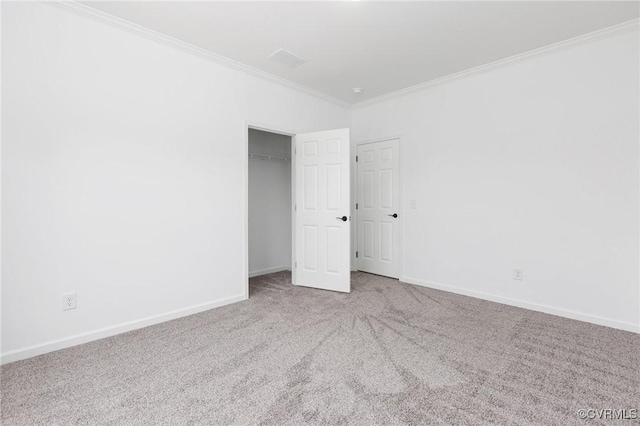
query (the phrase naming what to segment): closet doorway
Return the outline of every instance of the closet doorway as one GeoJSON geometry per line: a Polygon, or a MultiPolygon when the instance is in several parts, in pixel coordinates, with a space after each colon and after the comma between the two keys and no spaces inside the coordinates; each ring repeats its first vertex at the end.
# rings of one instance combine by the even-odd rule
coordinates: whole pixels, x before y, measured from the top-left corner
{"type": "Polygon", "coordinates": [[[248,266],[249,278],[287,270],[291,271],[292,246],[292,136],[248,128],[248,266]]]}

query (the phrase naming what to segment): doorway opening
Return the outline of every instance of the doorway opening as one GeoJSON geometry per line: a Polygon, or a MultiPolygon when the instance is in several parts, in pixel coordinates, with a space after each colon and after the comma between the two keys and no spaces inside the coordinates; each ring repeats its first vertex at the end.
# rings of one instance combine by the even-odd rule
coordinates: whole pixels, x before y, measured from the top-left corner
{"type": "Polygon", "coordinates": [[[249,128],[248,133],[248,277],[250,278],[282,271],[291,271],[292,247],[292,136],[249,128]]]}
{"type": "Polygon", "coordinates": [[[249,278],[285,270],[291,270],[291,281],[292,285],[349,293],[351,289],[350,275],[351,233],[350,189],[350,141],[348,128],[302,133],[286,132],[245,124],[247,162],[245,167],[245,252],[243,266],[245,278],[245,298],[249,297],[249,278]]]}

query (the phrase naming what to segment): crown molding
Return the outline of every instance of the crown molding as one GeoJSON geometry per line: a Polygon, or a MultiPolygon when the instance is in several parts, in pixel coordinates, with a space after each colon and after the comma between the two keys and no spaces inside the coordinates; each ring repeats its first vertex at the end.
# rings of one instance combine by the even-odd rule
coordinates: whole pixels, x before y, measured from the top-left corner
{"type": "Polygon", "coordinates": [[[263,71],[175,38],[115,16],[109,14],[73,0],[42,0],[41,3],[56,7],[62,10],[69,12],[121,29],[148,39],[216,63],[284,87],[289,88],[348,109],[352,108],[351,104],[326,94],[263,71]]]}
{"type": "Polygon", "coordinates": [[[503,66],[531,58],[551,53],[591,41],[639,29],[640,25],[640,19],[635,19],[525,52],[425,82],[352,104],[337,98],[258,69],[148,28],[109,14],[80,3],[75,0],[41,0],[41,2],[58,8],[138,35],[165,45],[264,80],[317,98],[348,109],[356,109],[400,97],[459,79],[478,74],[503,66]]]}
{"type": "Polygon", "coordinates": [[[622,23],[545,46],[475,67],[469,69],[415,85],[366,100],[352,104],[351,108],[354,109],[360,108],[392,99],[423,90],[459,79],[478,74],[497,68],[527,59],[544,55],[591,41],[639,29],[640,27],[640,20],[639,18],[622,23]]]}

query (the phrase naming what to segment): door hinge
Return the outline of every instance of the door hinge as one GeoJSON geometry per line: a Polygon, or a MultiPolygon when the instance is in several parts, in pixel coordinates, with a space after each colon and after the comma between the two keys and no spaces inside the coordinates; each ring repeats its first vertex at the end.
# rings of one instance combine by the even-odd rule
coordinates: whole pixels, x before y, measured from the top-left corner
{"type": "Polygon", "coordinates": [[[358,203],[356,203],[356,211],[358,208],[358,203]]]}
{"type": "Polygon", "coordinates": [[[358,156],[356,156],[356,160],[354,161],[358,162],[358,156]]]}
{"type": "Polygon", "coordinates": [[[357,250],[356,252],[356,258],[358,258],[358,254],[359,254],[357,250]]]}

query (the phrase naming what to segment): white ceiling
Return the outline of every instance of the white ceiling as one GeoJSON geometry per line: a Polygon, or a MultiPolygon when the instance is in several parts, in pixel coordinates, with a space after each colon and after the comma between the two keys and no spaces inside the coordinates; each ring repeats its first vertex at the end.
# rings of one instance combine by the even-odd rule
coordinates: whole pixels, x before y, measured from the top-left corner
{"type": "Polygon", "coordinates": [[[638,2],[550,1],[476,1],[382,2],[360,1],[332,2],[252,2],[118,1],[84,3],[102,11],[138,24],[350,103],[365,100],[620,23],[639,18],[638,2]],[[309,61],[292,70],[267,58],[281,47],[309,61]],[[353,87],[362,87],[365,91],[357,96],[352,93],[353,87]]]}

